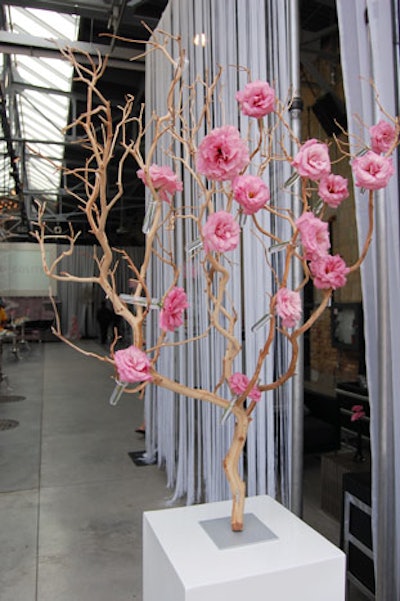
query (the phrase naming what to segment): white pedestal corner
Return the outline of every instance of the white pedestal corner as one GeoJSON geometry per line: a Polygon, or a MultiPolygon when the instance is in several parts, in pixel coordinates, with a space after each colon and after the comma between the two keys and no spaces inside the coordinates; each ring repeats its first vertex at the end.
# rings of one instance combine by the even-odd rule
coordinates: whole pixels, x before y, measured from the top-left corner
{"type": "Polygon", "coordinates": [[[243,533],[230,533],[231,501],[145,512],[143,519],[143,601],[220,601],[224,599],[237,601],[345,601],[345,554],[273,499],[267,496],[259,496],[246,499],[245,513],[250,515],[256,534],[265,526],[268,530],[266,540],[250,541],[246,526],[243,533]],[[216,520],[217,538],[207,533],[210,520],[216,520]],[[227,539],[218,540],[221,530],[221,518],[226,522],[227,539]],[[235,539],[232,547],[229,540],[232,535],[235,539]],[[257,528],[258,519],[262,523],[261,528],[257,528]]]}

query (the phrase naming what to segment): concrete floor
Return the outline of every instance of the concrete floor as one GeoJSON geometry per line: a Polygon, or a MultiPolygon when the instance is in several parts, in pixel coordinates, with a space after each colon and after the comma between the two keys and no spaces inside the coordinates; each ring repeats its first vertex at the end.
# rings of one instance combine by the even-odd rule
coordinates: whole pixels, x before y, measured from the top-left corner
{"type": "MultiPolygon", "coordinates": [[[[94,359],[85,357],[59,342],[34,343],[16,360],[5,343],[3,357],[3,371],[8,379],[0,384],[0,423],[7,419],[17,420],[20,424],[14,428],[0,431],[0,599],[6,601],[142,601],[142,514],[144,510],[166,508],[171,491],[166,488],[164,473],[154,465],[136,466],[127,453],[144,449],[144,438],[134,432],[142,420],[142,403],[133,396],[124,395],[116,407],[109,406],[108,400],[113,387],[112,373],[94,359]]],[[[339,538],[339,524],[320,509],[319,462],[317,458],[305,462],[305,486],[304,520],[337,545],[339,538]]],[[[85,341],[87,351],[102,352],[96,341],[85,341]]],[[[351,601],[363,598],[351,595],[351,601]]]]}
{"type": "MultiPolygon", "coordinates": [[[[0,419],[12,419],[20,422],[17,428],[0,431],[0,597],[2,601],[122,601],[141,600],[141,526],[143,510],[164,508],[170,492],[165,488],[165,475],[154,466],[137,467],[127,453],[144,449],[144,439],[134,431],[142,419],[142,403],[132,396],[125,395],[115,408],[107,403],[114,384],[110,375],[96,360],[84,357],[58,342],[41,344],[32,343],[30,352],[22,352],[19,362],[9,355],[8,345],[4,345],[3,371],[8,378],[8,387],[2,382],[1,397],[24,396],[24,400],[0,403],[0,419]]],[[[94,342],[85,345],[99,352],[102,348],[94,342]]]]}

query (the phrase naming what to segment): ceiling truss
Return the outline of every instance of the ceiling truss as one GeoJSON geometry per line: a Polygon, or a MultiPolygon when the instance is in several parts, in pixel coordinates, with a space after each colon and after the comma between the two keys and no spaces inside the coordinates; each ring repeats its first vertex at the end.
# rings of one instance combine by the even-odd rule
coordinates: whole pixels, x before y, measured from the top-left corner
{"type": "MultiPolygon", "coordinates": [[[[58,129],[57,112],[50,116],[48,106],[68,102],[68,122],[72,121],[86,109],[86,91],[75,84],[65,89],[52,85],[51,78],[45,83],[27,81],[28,77],[16,68],[15,57],[26,57],[47,61],[61,58],[60,49],[69,46],[93,57],[108,55],[108,66],[103,83],[106,94],[115,108],[127,92],[134,95],[137,112],[144,99],[144,60],[132,60],[143,51],[143,44],[125,44],[121,38],[144,41],[149,36],[147,27],[154,30],[168,0],[77,0],[73,2],[62,0],[11,0],[9,5],[0,7],[0,51],[3,55],[0,95],[0,240],[4,234],[12,239],[29,238],[29,232],[36,217],[36,201],[46,200],[46,221],[49,228],[56,232],[65,233],[71,224],[82,230],[81,242],[93,242],[90,233],[85,231],[86,221],[82,212],[77,207],[76,197],[69,192],[79,195],[81,184],[73,184],[67,176],[51,174],[39,160],[37,149],[51,161],[61,160],[61,165],[68,169],[84,164],[85,154],[77,143],[79,136],[73,128],[60,138],[49,133],[58,129]],[[49,28],[49,35],[33,35],[32,30],[12,31],[7,25],[7,10],[10,5],[22,14],[38,20],[40,26],[40,16],[36,17],[32,9],[46,10],[80,18],[78,39],[68,39],[57,37],[57,27],[49,28]],[[21,113],[21,105],[29,117],[32,135],[28,137],[24,131],[21,113]],[[40,186],[31,183],[27,166],[33,162],[40,186]],[[42,106],[34,100],[36,94],[44,94],[47,99],[42,106]],[[39,124],[45,110],[48,121],[44,130],[39,124]]],[[[333,64],[339,62],[338,55],[321,41],[338,34],[335,13],[335,0],[299,0],[302,26],[302,63],[308,77],[320,91],[333,93],[332,87],[315,66],[315,56],[323,56],[333,64]]],[[[125,193],[119,208],[113,212],[109,225],[111,242],[118,231],[118,242],[135,245],[144,243],[140,225],[143,218],[144,190],[137,178],[131,177],[124,183],[125,193]],[[126,231],[126,241],[120,235],[126,231]]]]}

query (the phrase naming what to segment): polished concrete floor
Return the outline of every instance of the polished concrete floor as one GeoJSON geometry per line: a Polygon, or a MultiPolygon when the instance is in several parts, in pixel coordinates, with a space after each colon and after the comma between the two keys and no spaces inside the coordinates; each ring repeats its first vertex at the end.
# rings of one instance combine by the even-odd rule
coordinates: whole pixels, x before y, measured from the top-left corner
{"type": "MultiPolygon", "coordinates": [[[[30,352],[23,352],[17,362],[4,344],[3,370],[9,381],[1,385],[2,398],[25,397],[21,400],[0,403],[0,418],[19,421],[17,428],[0,431],[0,601],[124,601],[141,600],[141,526],[143,509],[164,508],[170,492],[166,489],[164,474],[154,466],[137,467],[127,453],[144,449],[143,438],[134,432],[142,417],[142,403],[127,394],[115,408],[107,402],[114,385],[109,372],[94,359],[86,358],[58,342],[40,344],[32,343],[30,352]]],[[[94,342],[87,347],[99,352],[102,348],[94,342]]]]}
{"type": "MultiPolygon", "coordinates": [[[[154,465],[136,466],[127,453],[144,450],[144,439],[134,431],[142,419],[142,403],[132,396],[124,395],[117,406],[110,406],[108,400],[113,387],[112,372],[90,357],[85,357],[59,342],[31,343],[30,349],[22,350],[18,360],[10,351],[9,345],[4,344],[3,373],[8,378],[1,383],[0,396],[0,601],[142,601],[142,580],[141,535],[143,510],[166,508],[171,491],[166,488],[164,473],[154,465]]],[[[304,519],[337,545],[339,538],[339,524],[320,509],[319,472],[318,458],[306,460],[304,519]]],[[[86,351],[102,352],[100,345],[95,341],[85,341],[86,351]]]]}

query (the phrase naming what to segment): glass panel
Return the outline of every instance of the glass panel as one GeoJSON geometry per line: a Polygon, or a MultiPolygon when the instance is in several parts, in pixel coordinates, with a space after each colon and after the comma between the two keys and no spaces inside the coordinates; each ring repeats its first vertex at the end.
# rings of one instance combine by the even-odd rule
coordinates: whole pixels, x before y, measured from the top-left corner
{"type": "MultiPolygon", "coordinates": [[[[68,93],[71,88],[72,68],[67,61],[60,59],[32,57],[18,54],[12,56],[12,81],[21,84],[25,84],[26,88],[18,86],[15,93],[19,113],[20,137],[24,140],[29,140],[29,146],[26,150],[26,176],[25,187],[29,190],[34,190],[48,199],[55,199],[59,189],[61,173],[55,168],[61,164],[64,150],[63,143],[64,137],[61,131],[67,124],[69,107],[69,96],[45,91],[49,89],[68,93]],[[32,143],[36,139],[42,141],[61,142],[55,145],[32,143]],[[52,159],[53,165],[34,154],[37,152],[52,159]],[[43,88],[43,92],[32,87],[43,88]]],[[[7,6],[7,29],[16,34],[36,36],[45,39],[64,39],[72,42],[77,39],[79,20],[78,16],[62,14],[46,10],[7,6]]],[[[0,164],[1,189],[14,185],[5,181],[7,170],[0,164]]],[[[1,153],[4,146],[0,146],[1,153]]]]}

